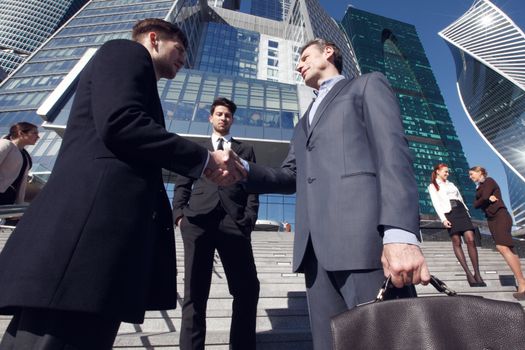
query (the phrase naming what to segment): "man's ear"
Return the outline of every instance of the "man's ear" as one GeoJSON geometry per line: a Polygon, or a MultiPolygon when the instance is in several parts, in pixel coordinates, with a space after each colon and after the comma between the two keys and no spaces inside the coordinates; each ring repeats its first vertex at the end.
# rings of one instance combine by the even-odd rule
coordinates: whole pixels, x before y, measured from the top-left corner
{"type": "Polygon", "coordinates": [[[323,53],[326,59],[332,62],[333,62],[334,51],[333,47],[329,46],[325,46],[323,53]]]}
{"type": "Polygon", "coordinates": [[[156,47],[158,42],[158,37],[157,33],[153,32],[149,32],[147,35],[147,40],[149,44],[153,47],[156,47]]]}

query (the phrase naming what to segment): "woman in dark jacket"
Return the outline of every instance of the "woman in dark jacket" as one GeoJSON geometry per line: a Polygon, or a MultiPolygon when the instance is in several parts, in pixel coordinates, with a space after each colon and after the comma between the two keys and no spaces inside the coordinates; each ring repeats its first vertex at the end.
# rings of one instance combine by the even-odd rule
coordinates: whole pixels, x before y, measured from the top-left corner
{"type": "Polygon", "coordinates": [[[511,235],[512,219],[502,199],[501,192],[499,187],[495,180],[487,176],[487,171],[482,167],[476,166],[469,169],[469,176],[471,180],[475,182],[477,186],[474,207],[482,209],[485,214],[490,231],[496,244],[496,248],[504,258],[512,271],[518,284],[518,291],[512,295],[519,300],[525,300],[525,278],[523,275],[519,258],[513,250],[514,243],[511,235]]]}

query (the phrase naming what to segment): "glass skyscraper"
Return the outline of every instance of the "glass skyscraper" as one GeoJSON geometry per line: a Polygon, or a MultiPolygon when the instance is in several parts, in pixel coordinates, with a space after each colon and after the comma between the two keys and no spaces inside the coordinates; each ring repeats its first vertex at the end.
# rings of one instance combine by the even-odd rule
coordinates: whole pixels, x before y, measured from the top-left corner
{"type": "Polygon", "coordinates": [[[0,0],[0,67],[9,74],[63,24],[89,0],[0,0]]]}
{"type": "Polygon", "coordinates": [[[278,20],[284,20],[288,13],[292,0],[252,0],[251,5],[250,14],[271,19],[278,20]]]}
{"type": "MultiPolygon", "coordinates": [[[[286,155],[293,128],[314,96],[311,89],[305,86],[295,69],[301,45],[317,36],[333,37],[343,51],[345,68],[344,75],[351,76],[358,74],[353,53],[338,25],[329,17],[316,0],[296,0],[290,3],[290,14],[285,21],[268,19],[231,10],[238,7],[239,1],[185,0],[92,0],[24,63],[12,76],[0,85],[0,132],[5,134],[11,124],[23,120],[40,125],[44,121],[40,142],[30,149],[34,163],[45,169],[52,169],[58,152],[72,102],[75,78],[94,50],[108,40],[119,38],[130,38],[131,27],[139,19],[150,17],[162,18],[179,24],[189,37],[187,68],[179,72],[174,80],[159,80],[158,87],[164,111],[167,129],[194,140],[210,137],[211,131],[208,116],[211,103],[216,96],[231,98],[238,106],[231,132],[233,136],[254,145],[257,162],[278,167],[286,155]]],[[[295,196],[261,195],[259,218],[295,224],[295,196]]],[[[170,196],[176,181],[176,175],[165,172],[165,180],[170,196]]]]}
{"type": "Polygon", "coordinates": [[[525,33],[505,14],[488,0],[477,0],[464,15],[439,33],[450,47],[456,64],[458,89],[461,101],[468,117],[484,141],[490,146],[503,162],[507,176],[511,203],[516,224],[525,225],[525,76],[525,33]]]}
{"type": "MultiPolygon", "coordinates": [[[[447,163],[451,171],[450,180],[458,186],[467,205],[473,203],[475,188],[468,176],[468,164],[446,106],[415,27],[409,24],[354,8],[349,6],[341,24],[347,34],[356,55],[359,68],[363,74],[375,71],[383,73],[388,79],[399,100],[403,125],[414,160],[414,170],[418,184],[420,211],[422,215],[435,215],[431,200],[427,192],[427,188],[434,165],[440,163],[447,163]]],[[[471,216],[481,216],[476,210],[471,210],[471,216]]]]}

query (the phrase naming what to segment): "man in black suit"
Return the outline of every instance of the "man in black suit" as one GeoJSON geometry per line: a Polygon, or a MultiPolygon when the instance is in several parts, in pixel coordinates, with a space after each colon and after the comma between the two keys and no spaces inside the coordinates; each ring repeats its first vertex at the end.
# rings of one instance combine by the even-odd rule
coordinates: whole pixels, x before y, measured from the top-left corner
{"type": "Polygon", "coordinates": [[[220,178],[220,183],[227,184],[240,177],[237,170],[225,162],[228,157],[226,152],[211,153],[205,148],[166,131],[163,113],[157,90],[157,81],[162,78],[172,79],[184,64],[187,41],[183,32],[173,24],[159,19],[147,19],[138,22],[133,29],[132,40],[114,40],[103,45],[81,73],[62,145],[53,171],[45,188],[33,202],[8,240],[0,256],[0,313],[14,315],[0,345],[1,349],[110,349],[121,322],[143,323],[145,311],[176,308],[176,271],[175,246],[171,210],[162,179],[162,167],[198,179],[204,171],[220,178]]]}
{"type": "MultiPolygon", "coordinates": [[[[233,298],[230,338],[231,348],[241,350],[255,349],[256,313],[259,291],[259,284],[250,241],[250,235],[256,222],[259,204],[258,195],[248,194],[240,184],[226,187],[219,186],[204,179],[195,180],[178,175],[173,203],[175,221],[181,230],[185,254],[185,278],[180,345],[181,350],[204,349],[206,330],[206,307],[210,288],[215,249],[218,251],[226,274],[229,290],[233,298]]],[[[229,134],[237,105],[225,98],[217,98],[212,104],[209,120],[213,127],[213,135],[202,145],[211,150],[230,149],[246,160],[255,162],[255,155],[252,147],[232,138],[229,134]]]]}

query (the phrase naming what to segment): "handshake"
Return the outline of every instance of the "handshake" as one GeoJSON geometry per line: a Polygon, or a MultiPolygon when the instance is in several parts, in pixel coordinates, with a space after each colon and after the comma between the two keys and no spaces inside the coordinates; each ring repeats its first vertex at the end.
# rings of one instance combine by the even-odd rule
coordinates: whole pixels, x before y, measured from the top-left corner
{"type": "Polygon", "coordinates": [[[248,174],[240,158],[234,151],[230,150],[224,151],[223,149],[208,153],[210,154],[207,166],[204,171],[204,174],[208,180],[212,181],[221,186],[228,186],[246,178],[248,174]]]}

